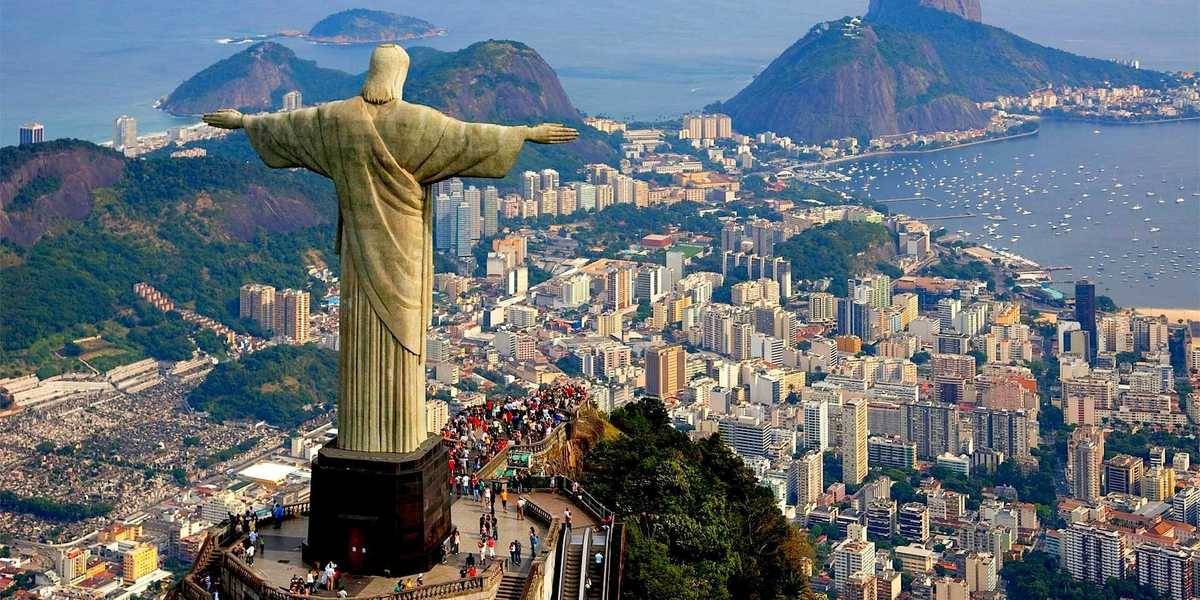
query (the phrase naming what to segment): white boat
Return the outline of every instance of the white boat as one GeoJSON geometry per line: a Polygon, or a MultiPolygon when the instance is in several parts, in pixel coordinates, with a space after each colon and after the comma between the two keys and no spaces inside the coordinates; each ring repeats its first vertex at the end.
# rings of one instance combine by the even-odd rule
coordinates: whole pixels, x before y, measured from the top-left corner
{"type": "Polygon", "coordinates": [[[1152,227],[1148,230],[1152,233],[1156,233],[1160,231],[1161,229],[1158,227],[1152,227]]]}

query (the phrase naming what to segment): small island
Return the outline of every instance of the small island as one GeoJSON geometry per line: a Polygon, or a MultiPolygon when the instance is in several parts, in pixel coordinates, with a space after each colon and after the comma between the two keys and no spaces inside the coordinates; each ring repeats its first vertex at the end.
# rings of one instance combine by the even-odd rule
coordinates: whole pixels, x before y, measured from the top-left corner
{"type": "Polygon", "coordinates": [[[368,44],[419,39],[445,35],[446,30],[422,19],[390,12],[366,9],[349,9],[331,15],[316,23],[304,37],[312,42],[331,44],[368,44]]]}

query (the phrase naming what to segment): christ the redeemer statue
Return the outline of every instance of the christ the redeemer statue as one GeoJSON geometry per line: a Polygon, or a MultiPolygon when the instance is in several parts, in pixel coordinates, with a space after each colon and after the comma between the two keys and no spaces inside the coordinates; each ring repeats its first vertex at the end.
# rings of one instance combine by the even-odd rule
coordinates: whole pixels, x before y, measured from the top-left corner
{"type": "Polygon", "coordinates": [[[342,258],[338,416],[338,448],[351,451],[401,453],[412,452],[428,438],[425,408],[425,339],[431,317],[433,266],[431,185],[454,176],[502,178],[513,165],[524,142],[561,143],[575,140],[578,132],[562,125],[510,126],[462,122],[428,107],[405,102],[401,96],[409,64],[408,54],[398,45],[384,43],[374,50],[361,96],[284,113],[251,116],[227,109],[203,115],[205,123],[227,129],[245,128],[253,147],[268,166],[276,168],[305,168],[334,181],[339,203],[338,250],[342,258]]]}

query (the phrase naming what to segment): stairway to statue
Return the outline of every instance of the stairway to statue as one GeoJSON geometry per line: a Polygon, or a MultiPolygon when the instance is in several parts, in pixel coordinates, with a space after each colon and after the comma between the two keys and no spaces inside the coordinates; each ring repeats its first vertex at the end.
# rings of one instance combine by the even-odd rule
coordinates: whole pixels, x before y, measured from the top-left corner
{"type": "Polygon", "coordinates": [[[573,535],[571,542],[568,547],[563,568],[561,600],[575,600],[579,598],[579,594],[582,583],[582,573],[585,547],[582,542],[582,536],[577,540],[573,535]]]}
{"type": "Polygon", "coordinates": [[[525,579],[525,575],[506,573],[500,581],[494,600],[520,600],[524,591],[525,579]]]}

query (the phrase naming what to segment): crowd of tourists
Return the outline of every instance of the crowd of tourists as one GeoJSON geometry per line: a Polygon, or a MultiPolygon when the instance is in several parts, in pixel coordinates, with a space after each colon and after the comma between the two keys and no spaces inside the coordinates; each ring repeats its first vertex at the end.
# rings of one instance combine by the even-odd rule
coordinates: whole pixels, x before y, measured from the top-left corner
{"type": "Polygon", "coordinates": [[[483,465],[511,445],[531,444],[542,440],[556,427],[568,419],[587,397],[586,391],[577,384],[560,384],[552,386],[543,386],[525,398],[489,399],[482,404],[467,408],[448,420],[442,430],[442,437],[454,443],[450,449],[449,466],[452,478],[451,485],[457,490],[462,490],[463,476],[467,477],[467,489],[478,487],[480,483],[470,479],[483,465]]]}

